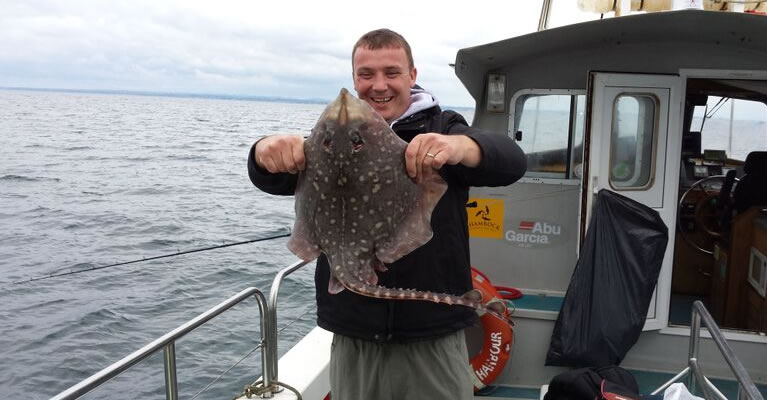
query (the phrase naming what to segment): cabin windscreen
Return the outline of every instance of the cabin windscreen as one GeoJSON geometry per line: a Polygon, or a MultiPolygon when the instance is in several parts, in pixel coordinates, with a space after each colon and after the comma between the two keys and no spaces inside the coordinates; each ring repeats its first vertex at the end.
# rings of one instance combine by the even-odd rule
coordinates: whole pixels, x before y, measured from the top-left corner
{"type": "MultiPolygon", "coordinates": [[[[726,158],[744,161],[749,153],[753,151],[767,151],[767,105],[762,101],[713,96],[709,96],[705,105],[695,105],[690,130],[702,139],[697,151],[691,156],[698,157],[702,154],[702,150],[711,149],[725,150],[726,158]]],[[[723,174],[727,171],[722,171],[715,174],[723,174]]]]}
{"type": "Polygon", "coordinates": [[[527,156],[527,176],[560,179],[580,179],[582,174],[585,95],[568,93],[554,94],[529,93],[516,96],[514,104],[514,130],[517,142],[527,156]]]}

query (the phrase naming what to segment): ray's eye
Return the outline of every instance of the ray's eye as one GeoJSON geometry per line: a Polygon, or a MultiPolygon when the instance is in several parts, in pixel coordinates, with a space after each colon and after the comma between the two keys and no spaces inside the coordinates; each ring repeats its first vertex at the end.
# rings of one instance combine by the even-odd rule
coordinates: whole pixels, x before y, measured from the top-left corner
{"type": "Polygon", "coordinates": [[[323,140],[322,144],[325,149],[328,150],[330,149],[330,146],[332,142],[330,135],[326,135],[324,139],[323,140]]]}
{"type": "Polygon", "coordinates": [[[360,136],[359,136],[358,132],[355,131],[350,134],[353,150],[355,152],[357,152],[361,150],[364,144],[364,142],[360,136]]]}

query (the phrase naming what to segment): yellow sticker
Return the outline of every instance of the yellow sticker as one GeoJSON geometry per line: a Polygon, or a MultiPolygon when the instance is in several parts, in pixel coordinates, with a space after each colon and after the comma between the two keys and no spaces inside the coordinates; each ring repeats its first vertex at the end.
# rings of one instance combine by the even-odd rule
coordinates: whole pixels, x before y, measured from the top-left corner
{"type": "Polygon", "coordinates": [[[504,203],[503,199],[486,198],[470,198],[466,205],[468,217],[468,225],[470,237],[485,238],[502,239],[504,232],[503,226],[504,216],[504,203]]]}

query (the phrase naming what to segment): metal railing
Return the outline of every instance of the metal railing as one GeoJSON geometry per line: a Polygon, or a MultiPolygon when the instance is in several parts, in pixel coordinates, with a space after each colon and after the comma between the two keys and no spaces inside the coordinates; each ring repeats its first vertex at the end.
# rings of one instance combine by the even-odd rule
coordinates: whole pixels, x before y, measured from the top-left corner
{"type": "Polygon", "coordinates": [[[255,297],[258,304],[260,315],[260,338],[257,348],[261,348],[261,355],[263,392],[260,397],[269,398],[281,389],[277,383],[277,323],[276,303],[280,285],[285,277],[308,263],[308,261],[299,261],[285,268],[277,274],[272,284],[268,304],[263,294],[259,289],[252,287],[245,289],[189,321],[148,344],[136,351],[51,398],[51,400],[62,400],[77,399],[108,381],[161,349],[163,350],[166,400],[178,400],[178,388],[176,372],[176,366],[175,343],[178,339],[248,298],[255,297]]]}
{"type": "Polygon", "coordinates": [[[737,399],[743,398],[751,400],[764,400],[747,371],[730,347],[718,326],[701,301],[694,301],[692,308],[692,318],[690,328],[690,339],[688,355],[688,366],[675,376],[651,393],[655,395],[661,393],[672,384],[687,376],[687,387],[692,389],[699,384],[706,399],[715,399],[728,400],[702,372],[698,364],[701,322],[702,321],[714,342],[733,373],[738,383],[737,399]]]}
{"type": "Polygon", "coordinates": [[[267,311],[267,320],[275,322],[273,326],[267,330],[267,343],[272,343],[275,345],[267,346],[267,362],[263,364],[264,386],[269,387],[266,383],[266,377],[269,376],[273,382],[277,382],[278,376],[278,358],[276,320],[277,322],[277,300],[280,286],[284,278],[306,265],[309,261],[298,261],[277,273],[273,281],[269,294],[269,299],[267,311]]]}

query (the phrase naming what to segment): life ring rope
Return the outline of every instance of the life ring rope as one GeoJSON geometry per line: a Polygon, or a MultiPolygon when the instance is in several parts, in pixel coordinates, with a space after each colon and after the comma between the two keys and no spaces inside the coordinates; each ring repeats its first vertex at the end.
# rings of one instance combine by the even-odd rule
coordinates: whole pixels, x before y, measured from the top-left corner
{"type": "MultiPolygon", "coordinates": [[[[504,286],[493,286],[497,292],[501,292],[501,298],[508,300],[513,300],[521,298],[523,294],[520,290],[515,288],[504,286]],[[502,294],[506,292],[508,294],[502,294]]],[[[477,273],[485,280],[489,282],[488,277],[481,271],[473,267],[472,266],[472,271],[477,273]]]]}

